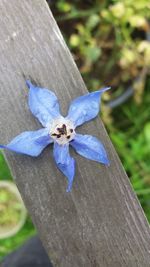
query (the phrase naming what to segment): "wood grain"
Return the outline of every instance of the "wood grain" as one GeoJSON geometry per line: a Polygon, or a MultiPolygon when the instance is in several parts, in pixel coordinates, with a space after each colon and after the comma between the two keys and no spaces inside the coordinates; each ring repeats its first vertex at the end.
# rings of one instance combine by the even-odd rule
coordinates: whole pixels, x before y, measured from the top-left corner
{"type": "MultiPolygon", "coordinates": [[[[94,135],[101,139],[105,145],[111,160],[111,167],[106,167],[83,158],[71,151],[77,162],[77,170],[72,192],[68,194],[65,191],[67,183],[65,177],[57,170],[52,157],[52,146],[48,147],[40,157],[34,158],[19,155],[6,151],[6,156],[19,189],[26,205],[38,230],[41,239],[54,266],[65,267],[140,267],[150,267],[150,229],[139,203],[132,189],[128,178],[115,151],[100,119],[98,118],[82,127],[77,131],[94,135]]],[[[9,1],[0,0],[0,128],[0,143],[7,143],[14,137],[22,131],[39,129],[41,126],[31,114],[28,108],[27,101],[28,90],[25,85],[25,77],[34,79],[38,84],[51,89],[56,93],[61,103],[62,113],[66,114],[70,100],[87,92],[85,85],[52,15],[44,0],[24,0],[20,1],[14,0],[9,1]]]]}

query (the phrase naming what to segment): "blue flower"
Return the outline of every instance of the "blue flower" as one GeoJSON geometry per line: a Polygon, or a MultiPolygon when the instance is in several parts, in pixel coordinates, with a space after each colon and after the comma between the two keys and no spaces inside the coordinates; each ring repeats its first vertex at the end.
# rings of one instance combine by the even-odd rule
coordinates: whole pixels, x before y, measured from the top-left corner
{"type": "Polygon", "coordinates": [[[108,165],[110,164],[103,144],[95,137],[88,135],[77,134],[75,131],[76,127],[81,125],[86,122],[91,120],[98,115],[100,107],[100,101],[102,93],[109,89],[108,87],[98,91],[86,94],[86,95],[79,97],[72,101],[66,118],[60,115],[59,104],[56,95],[51,91],[47,89],[38,87],[34,85],[28,80],[26,83],[29,89],[29,97],[28,101],[29,107],[34,116],[40,121],[44,128],[36,131],[27,131],[22,133],[16,137],[7,145],[1,145],[0,148],[8,149],[20,153],[35,157],[39,155],[47,145],[54,143],[53,155],[58,168],[68,179],[67,193],[71,190],[75,172],[75,160],[70,156],[69,149],[69,143],[74,148],[77,153],[86,158],[92,160],[108,165]]]}

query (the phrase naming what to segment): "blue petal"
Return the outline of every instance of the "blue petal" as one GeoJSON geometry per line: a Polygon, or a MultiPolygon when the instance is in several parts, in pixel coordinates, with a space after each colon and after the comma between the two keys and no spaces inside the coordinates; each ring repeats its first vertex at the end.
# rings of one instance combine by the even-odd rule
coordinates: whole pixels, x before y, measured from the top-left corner
{"type": "Polygon", "coordinates": [[[73,101],[72,102],[69,109],[67,118],[73,121],[74,125],[77,126],[78,126],[94,118],[98,115],[100,108],[100,104],[101,94],[107,90],[111,89],[109,88],[111,87],[107,87],[95,92],[89,93],[88,94],[77,98],[73,101]]]}
{"type": "Polygon", "coordinates": [[[64,145],[59,145],[58,143],[54,143],[54,158],[58,167],[63,174],[67,177],[68,181],[68,183],[67,192],[71,191],[73,180],[75,172],[75,162],[73,158],[71,156],[70,158],[69,150],[69,146],[68,144],[64,145]]]}
{"type": "Polygon", "coordinates": [[[53,119],[60,116],[59,108],[59,104],[57,98],[55,94],[49,90],[44,88],[40,88],[34,85],[29,81],[26,81],[26,83],[29,89],[29,101],[28,99],[30,109],[34,116],[36,116],[43,126],[45,127],[52,122],[53,119]]]}
{"type": "Polygon", "coordinates": [[[97,161],[104,164],[109,165],[109,162],[106,151],[102,143],[95,137],[88,135],[86,135],[76,134],[75,139],[72,141],[70,143],[76,151],[79,154],[91,160],[97,161]]]}
{"type": "Polygon", "coordinates": [[[24,132],[17,136],[7,145],[1,145],[0,147],[6,149],[14,151],[18,153],[24,154],[32,156],[38,156],[47,145],[53,142],[48,133],[48,130],[46,129],[39,129],[41,130],[33,131],[28,131],[24,132]]]}

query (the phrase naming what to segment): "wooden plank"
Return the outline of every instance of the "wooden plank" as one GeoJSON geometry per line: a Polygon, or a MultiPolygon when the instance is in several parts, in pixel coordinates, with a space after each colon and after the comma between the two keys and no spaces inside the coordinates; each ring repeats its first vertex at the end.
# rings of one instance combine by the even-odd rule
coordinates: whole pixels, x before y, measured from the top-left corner
{"type": "MultiPolygon", "coordinates": [[[[48,147],[40,157],[32,158],[15,154],[7,151],[6,156],[19,189],[50,258],[54,266],[69,267],[78,267],[82,266],[91,267],[118,267],[122,266],[139,267],[150,267],[150,232],[148,223],[126,175],[101,121],[98,117],[97,119],[79,128],[79,132],[95,135],[102,140],[106,147],[111,161],[111,166],[107,167],[84,159],[72,152],[77,162],[77,170],[72,192],[66,193],[66,180],[56,168],[52,158],[52,148],[48,147]]],[[[53,17],[45,1],[37,0],[8,1],[0,0],[0,117],[0,142],[6,143],[19,133],[26,130],[34,130],[41,127],[29,111],[27,103],[27,95],[28,91],[25,85],[25,77],[30,77],[38,83],[55,91],[61,103],[62,111],[66,113],[70,100],[80,95],[85,94],[87,90],[53,17]]]]}

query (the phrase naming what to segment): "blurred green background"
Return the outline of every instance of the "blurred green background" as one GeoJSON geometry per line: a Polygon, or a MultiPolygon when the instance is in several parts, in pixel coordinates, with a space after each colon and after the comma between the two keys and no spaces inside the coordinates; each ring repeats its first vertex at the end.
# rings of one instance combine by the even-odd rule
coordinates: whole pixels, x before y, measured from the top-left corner
{"type": "MultiPolygon", "coordinates": [[[[150,26],[149,22],[150,16],[150,2],[146,0],[127,0],[121,1],[99,0],[69,1],[60,0],[56,1],[47,1],[49,4],[82,75],[85,82],[89,90],[95,90],[105,85],[112,86],[112,90],[104,95],[101,115],[109,133],[111,139],[119,155],[147,217],[150,223],[150,166],[149,162],[150,156],[150,80],[149,72],[150,60],[150,26]]],[[[20,245],[36,232],[28,215],[25,225],[15,236],[6,239],[0,240],[0,259],[20,245]]],[[[12,180],[11,174],[1,153],[0,156],[0,180],[12,180]]]]}

